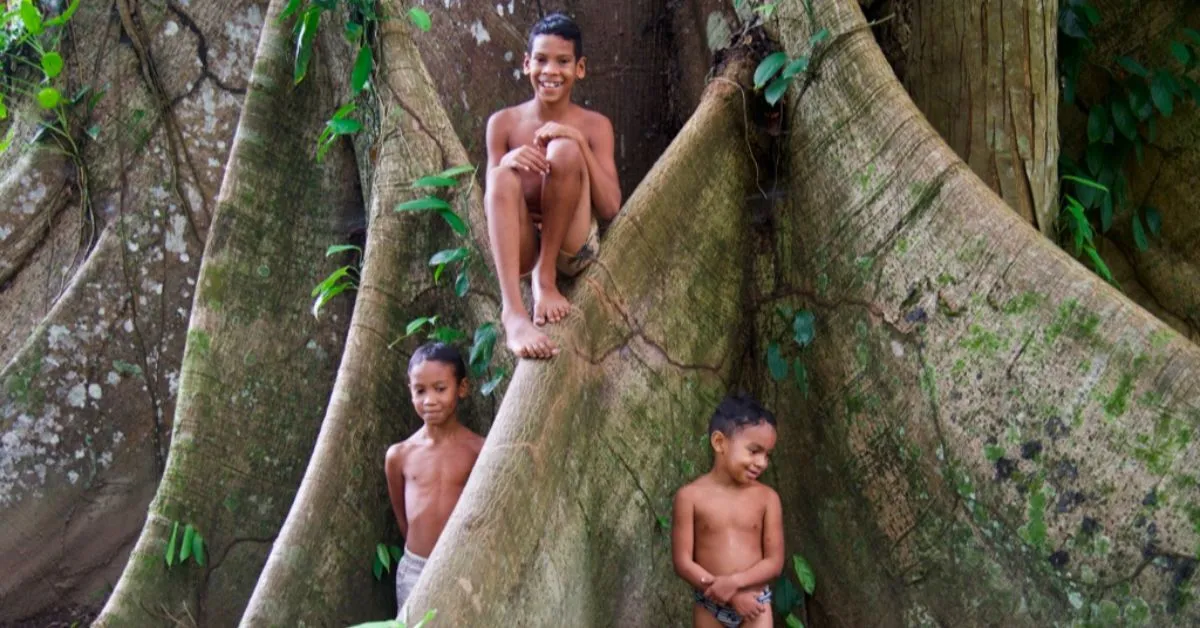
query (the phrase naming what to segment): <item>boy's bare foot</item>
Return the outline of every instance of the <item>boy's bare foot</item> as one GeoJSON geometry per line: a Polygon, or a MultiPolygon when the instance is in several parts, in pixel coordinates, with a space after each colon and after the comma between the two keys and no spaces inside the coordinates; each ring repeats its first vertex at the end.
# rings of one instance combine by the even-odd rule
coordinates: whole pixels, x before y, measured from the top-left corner
{"type": "Polygon", "coordinates": [[[559,349],[548,336],[538,331],[529,318],[522,315],[509,315],[503,317],[507,346],[517,357],[531,359],[548,359],[559,353],[559,349]]]}
{"type": "Polygon", "coordinates": [[[569,301],[560,293],[555,285],[540,286],[538,281],[533,281],[531,286],[533,294],[534,307],[533,312],[533,323],[539,326],[549,323],[556,323],[566,318],[570,311],[571,306],[569,301]]]}

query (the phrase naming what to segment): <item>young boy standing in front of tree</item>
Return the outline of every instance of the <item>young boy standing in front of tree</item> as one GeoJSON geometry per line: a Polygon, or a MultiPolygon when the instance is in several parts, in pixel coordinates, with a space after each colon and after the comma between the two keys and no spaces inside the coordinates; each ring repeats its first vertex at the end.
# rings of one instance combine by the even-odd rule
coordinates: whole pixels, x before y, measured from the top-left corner
{"type": "Polygon", "coordinates": [[[693,627],[698,628],[734,628],[745,625],[749,628],[769,628],[772,624],[770,583],[782,572],[784,549],[781,503],[776,491],[757,481],[767,467],[777,437],[775,417],[750,397],[739,395],[728,397],[721,402],[710,420],[709,435],[714,454],[712,470],[677,491],[674,503],[672,538],[674,567],[677,574],[694,588],[693,627]]]}
{"type": "Polygon", "coordinates": [[[405,540],[404,555],[396,567],[396,584],[398,619],[404,620],[403,607],[460,496],[485,440],[460,423],[457,414],[458,402],[469,394],[465,363],[457,349],[442,343],[430,343],[419,347],[410,360],[408,374],[413,406],[425,425],[404,441],[393,445],[388,449],[385,460],[385,471],[390,499],[399,529],[405,540]]]}
{"type": "Polygon", "coordinates": [[[540,20],[531,30],[523,68],[535,91],[530,101],[498,111],[489,118],[487,129],[488,168],[485,200],[489,237],[501,290],[503,323],[508,348],[519,357],[545,359],[558,353],[558,348],[538,327],[563,320],[571,307],[557,287],[557,275],[576,276],[598,253],[598,220],[610,221],[620,209],[621,195],[614,158],[614,137],[611,123],[605,116],[571,103],[572,86],[586,75],[581,33],[577,25],[563,14],[554,13],[540,20]],[[519,278],[530,271],[534,304],[532,318],[522,301],[519,278]]]}

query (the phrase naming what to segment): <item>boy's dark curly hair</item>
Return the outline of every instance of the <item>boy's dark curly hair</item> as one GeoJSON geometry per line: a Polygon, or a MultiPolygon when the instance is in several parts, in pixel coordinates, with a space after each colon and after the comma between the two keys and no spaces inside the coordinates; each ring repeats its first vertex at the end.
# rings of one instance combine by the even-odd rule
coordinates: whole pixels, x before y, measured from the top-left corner
{"type": "Polygon", "coordinates": [[[412,354],[408,367],[408,372],[412,371],[416,366],[426,361],[434,361],[448,364],[453,367],[456,379],[460,381],[467,378],[467,370],[462,356],[458,349],[451,345],[440,342],[431,342],[421,346],[412,354]]]}
{"type": "Polygon", "coordinates": [[[730,437],[739,430],[749,426],[757,425],[765,422],[773,427],[777,426],[775,416],[752,397],[744,393],[730,394],[720,402],[710,420],[709,431],[710,436],[717,431],[730,437]]]}
{"type": "Polygon", "coordinates": [[[554,35],[573,42],[576,60],[581,59],[583,55],[582,35],[579,26],[570,18],[564,14],[556,12],[547,15],[533,25],[529,34],[527,46],[527,52],[531,52],[534,39],[540,35],[554,35]]]}

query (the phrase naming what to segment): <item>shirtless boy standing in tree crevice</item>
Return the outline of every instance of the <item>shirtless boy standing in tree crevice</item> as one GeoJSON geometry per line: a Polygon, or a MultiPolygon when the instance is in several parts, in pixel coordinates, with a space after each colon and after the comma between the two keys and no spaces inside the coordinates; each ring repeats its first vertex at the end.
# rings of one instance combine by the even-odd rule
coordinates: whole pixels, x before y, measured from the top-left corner
{"type": "Polygon", "coordinates": [[[557,287],[557,273],[572,277],[580,273],[598,253],[598,220],[611,221],[620,210],[621,196],[614,158],[614,136],[611,123],[605,116],[571,103],[570,96],[574,83],[586,74],[579,27],[567,16],[555,12],[539,21],[531,30],[523,66],[534,90],[534,97],[524,103],[498,111],[489,118],[487,129],[488,168],[485,201],[489,236],[501,290],[503,323],[508,348],[519,357],[545,359],[558,353],[558,347],[538,327],[563,320],[571,306],[557,287]],[[520,277],[530,272],[534,304],[532,319],[521,298],[520,277]]]}

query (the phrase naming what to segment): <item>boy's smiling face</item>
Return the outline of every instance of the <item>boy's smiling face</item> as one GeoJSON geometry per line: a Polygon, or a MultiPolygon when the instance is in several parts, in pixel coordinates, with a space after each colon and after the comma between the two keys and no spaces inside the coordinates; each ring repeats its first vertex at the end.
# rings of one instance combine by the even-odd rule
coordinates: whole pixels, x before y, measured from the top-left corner
{"type": "Polygon", "coordinates": [[[414,408],[425,424],[443,425],[456,415],[458,401],[468,395],[466,381],[458,381],[453,365],[444,362],[432,360],[424,360],[411,368],[408,374],[410,391],[414,408]]]}
{"type": "Polygon", "coordinates": [[[532,43],[530,52],[526,53],[524,61],[524,71],[529,77],[537,98],[542,102],[551,103],[568,99],[575,80],[585,77],[585,59],[575,57],[575,47],[573,42],[556,35],[537,35],[532,43]]]}
{"type": "Polygon", "coordinates": [[[729,436],[721,432],[714,432],[711,438],[712,445],[717,455],[717,462],[736,483],[743,484],[757,480],[769,465],[769,457],[776,444],[777,436],[776,428],[765,421],[755,424],[742,427],[729,436]]]}

